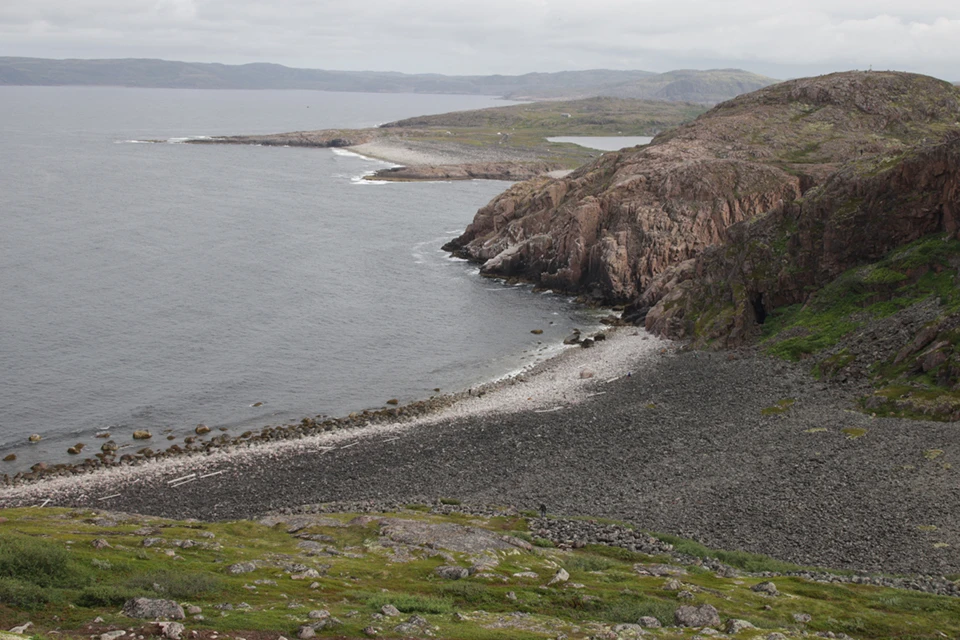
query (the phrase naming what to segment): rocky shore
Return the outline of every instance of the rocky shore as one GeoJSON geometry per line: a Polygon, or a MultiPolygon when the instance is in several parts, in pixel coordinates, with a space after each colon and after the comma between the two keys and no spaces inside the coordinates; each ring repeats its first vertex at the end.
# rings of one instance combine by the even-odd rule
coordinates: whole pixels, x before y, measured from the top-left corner
{"type": "Polygon", "coordinates": [[[758,552],[801,564],[880,572],[943,575],[960,573],[960,494],[953,466],[960,455],[960,436],[950,424],[873,417],[852,410],[852,388],[815,381],[800,367],[747,352],[723,353],[688,351],[627,328],[590,349],[576,349],[532,374],[483,395],[469,394],[437,414],[405,422],[387,422],[354,429],[338,429],[307,437],[176,458],[3,489],[0,505],[94,506],[154,515],[215,520],[252,517],[301,504],[357,500],[430,501],[442,496],[473,503],[510,504],[533,509],[544,503],[552,514],[614,517],[645,529],[690,537],[713,547],[758,552]]]}

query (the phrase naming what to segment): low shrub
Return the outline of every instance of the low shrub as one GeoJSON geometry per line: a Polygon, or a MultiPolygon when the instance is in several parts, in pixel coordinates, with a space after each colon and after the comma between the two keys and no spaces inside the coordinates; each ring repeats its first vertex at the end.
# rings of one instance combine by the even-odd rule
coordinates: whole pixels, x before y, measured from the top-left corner
{"type": "Polygon", "coordinates": [[[223,583],[220,577],[208,573],[192,572],[175,572],[162,570],[142,574],[129,579],[126,583],[126,588],[137,591],[151,591],[177,599],[187,599],[222,590],[223,583]]]}
{"type": "Polygon", "coordinates": [[[74,600],[76,605],[89,608],[120,606],[130,599],[144,594],[142,591],[113,586],[101,585],[96,585],[85,588],[74,600]]]}
{"type": "Polygon", "coordinates": [[[53,542],[27,536],[13,534],[0,537],[0,577],[14,578],[19,581],[31,583],[40,587],[80,587],[89,583],[89,572],[78,565],[65,549],[53,542]]]}
{"type": "Polygon", "coordinates": [[[366,603],[372,610],[380,610],[384,605],[391,604],[404,613],[421,613],[436,614],[451,613],[453,609],[452,601],[448,598],[403,594],[387,594],[381,593],[367,596],[366,603]]]}
{"type": "Polygon", "coordinates": [[[564,564],[566,569],[574,571],[581,571],[586,572],[607,570],[619,566],[619,563],[605,557],[586,554],[575,554],[566,560],[564,564]]]}
{"type": "Polygon", "coordinates": [[[0,577],[0,603],[12,607],[27,610],[31,610],[41,608],[55,599],[54,594],[51,589],[46,589],[30,582],[26,582],[12,578],[0,577]]]}
{"type": "Polygon", "coordinates": [[[600,614],[603,619],[609,622],[622,623],[636,623],[639,618],[646,616],[654,617],[666,626],[674,624],[674,614],[677,606],[671,602],[640,596],[636,597],[622,597],[605,605],[600,614]]]}

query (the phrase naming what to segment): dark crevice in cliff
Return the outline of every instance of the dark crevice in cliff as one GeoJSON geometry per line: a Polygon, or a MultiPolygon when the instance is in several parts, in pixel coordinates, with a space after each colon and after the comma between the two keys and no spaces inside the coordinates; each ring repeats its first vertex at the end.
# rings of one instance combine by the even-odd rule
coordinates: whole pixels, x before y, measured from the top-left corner
{"type": "Polygon", "coordinates": [[[764,324],[767,314],[762,298],[762,294],[753,294],[751,297],[751,302],[754,312],[755,319],[757,324],[764,324]]]}

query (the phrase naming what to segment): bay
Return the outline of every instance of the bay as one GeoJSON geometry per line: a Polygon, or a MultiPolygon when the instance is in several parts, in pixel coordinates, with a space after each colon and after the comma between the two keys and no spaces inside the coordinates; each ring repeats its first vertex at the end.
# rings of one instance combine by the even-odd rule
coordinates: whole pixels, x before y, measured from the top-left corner
{"type": "Polygon", "coordinates": [[[505,104],[487,97],[268,91],[221,91],[59,87],[1,87],[0,164],[0,292],[0,452],[17,452],[18,460],[0,469],[8,474],[39,460],[64,460],[67,446],[83,441],[95,452],[94,433],[107,429],[117,442],[129,444],[133,429],[151,429],[153,448],[165,448],[167,433],[179,440],[201,422],[232,433],[318,414],[341,415],[397,398],[406,401],[466,388],[516,370],[555,350],[572,327],[588,328],[597,318],[565,297],[480,278],[476,266],[449,257],[439,247],[466,227],[476,210],[509,185],[501,182],[369,183],[359,177],[387,164],[339,151],[320,149],[137,143],[146,140],[372,125],[409,116],[505,104]],[[23,445],[31,432],[44,437],[38,445],[23,445]]]}

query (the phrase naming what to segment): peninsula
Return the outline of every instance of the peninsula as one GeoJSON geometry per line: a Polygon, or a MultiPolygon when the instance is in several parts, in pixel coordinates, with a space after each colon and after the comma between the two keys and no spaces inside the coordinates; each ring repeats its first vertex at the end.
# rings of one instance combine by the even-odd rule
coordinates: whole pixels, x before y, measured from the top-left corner
{"type": "Polygon", "coordinates": [[[247,144],[258,145],[344,148],[363,155],[389,161],[402,166],[378,171],[368,178],[380,180],[428,180],[489,179],[515,181],[555,172],[568,172],[601,153],[575,144],[550,142],[547,138],[557,136],[651,136],[690,120],[706,109],[696,104],[613,98],[590,98],[576,101],[541,102],[411,118],[367,129],[304,131],[266,135],[221,137],[192,140],[193,144],[247,144]]]}

